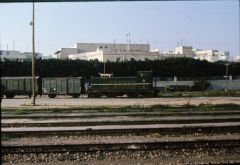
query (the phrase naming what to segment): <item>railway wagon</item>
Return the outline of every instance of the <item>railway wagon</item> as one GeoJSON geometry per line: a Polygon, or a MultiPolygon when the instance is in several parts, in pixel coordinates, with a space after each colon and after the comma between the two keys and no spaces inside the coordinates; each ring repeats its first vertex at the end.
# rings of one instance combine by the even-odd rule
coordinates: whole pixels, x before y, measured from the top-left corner
{"type": "Polygon", "coordinates": [[[53,98],[54,98],[58,95],[69,95],[75,98],[79,97],[82,93],[85,93],[84,80],[82,77],[61,77],[63,78],[58,77],[52,78],[52,77],[50,78],[43,78],[42,81],[42,94],[44,95],[48,95],[48,97],[53,98]]]}
{"type": "Polygon", "coordinates": [[[155,92],[154,91],[152,85],[152,71],[138,71],[136,77],[93,77],[90,79],[88,93],[88,97],[99,97],[103,96],[112,97],[127,95],[129,97],[137,97],[141,96],[145,97],[149,97],[153,96],[155,92]]]}
{"type": "MultiPolygon", "coordinates": [[[[6,98],[12,98],[16,95],[26,95],[29,97],[33,96],[32,95],[32,77],[1,77],[1,94],[2,96],[6,95],[6,98]]],[[[35,92],[36,96],[38,92],[38,86],[37,84],[39,77],[35,77],[35,92]]]]}

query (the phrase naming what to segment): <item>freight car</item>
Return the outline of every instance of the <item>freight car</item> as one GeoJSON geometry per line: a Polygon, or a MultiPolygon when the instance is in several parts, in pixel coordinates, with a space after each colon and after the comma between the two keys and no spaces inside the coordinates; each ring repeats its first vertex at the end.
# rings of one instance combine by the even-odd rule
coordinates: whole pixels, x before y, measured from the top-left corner
{"type": "Polygon", "coordinates": [[[85,86],[84,79],[81,77],[65,77],[61,78],[43,78],[42,81],[42,94],[44,95],[48,95],[48,97],[53,98],[54,98],[58,95],[69,95],[75,98],[79,97],[81,94],[85,93],[85,89],[84,84],[85,86]]]}
{"type": "Polygon", "coordinates": [[[92,77],[90,80],[88,92],[88,97],[99,97],[103,96],[112,97],[127,95],[129,97],[137,97],[141,96],[146,97],[152,97],[155,93],[155,92],[152,86],[152,71],[138,71],[136,77],[92,77]]]}
{"type": "MultiPolygon", "coordinates": [[[[30,97],[32,96],[32,77],[1,77],[1,96],[6,96],[6,98],[12,98],[16,95],[26,95],[30,97]]],[[[38,86],[37,83],[36,84],[35,88],[35,92],[36,94],[38,90],[38,86]]],[[[38,81],[39,77],[35,77],[35,82],[36,82],[38,81]]]]}

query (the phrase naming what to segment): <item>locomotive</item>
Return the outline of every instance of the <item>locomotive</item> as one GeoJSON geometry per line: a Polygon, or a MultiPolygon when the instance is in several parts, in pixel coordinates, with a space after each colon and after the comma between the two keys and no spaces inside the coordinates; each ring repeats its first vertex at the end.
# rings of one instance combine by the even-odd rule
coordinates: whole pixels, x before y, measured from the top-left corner
{"type": "MultiPolygon", "coordinates": [[[[79,97],[82,94],[86,94],[90,97],[100,97],[104,96],[109,97],[113,97],[126,95],[129,97],[153,97],[156,93],[152,85],[153,80],[152,75],[152,71],[138,71],[136,77],[103,77],[92,77],[90,78],[88,86],[86,87],[85,79],[82,77],[52,77],[42,78],[36,77],[36,80],[35,93],[41,95],[47,95],[51,98],[54,98],[58,95],[69,95],[75,98],[79,97]]],[[[32,93],[32,77],[1,77],[1,96],[5,95],[7,99],[8,98],[12,98],[16,95],[26,95],[31,97],[32,93]]]]}

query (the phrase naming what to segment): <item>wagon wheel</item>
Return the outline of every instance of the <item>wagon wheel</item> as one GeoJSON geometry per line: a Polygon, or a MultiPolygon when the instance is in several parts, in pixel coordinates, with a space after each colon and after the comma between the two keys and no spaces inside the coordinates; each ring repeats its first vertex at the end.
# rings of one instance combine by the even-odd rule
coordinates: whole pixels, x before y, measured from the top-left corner
{"type": "Polygon", "coordinates": [[[96,96],[92,93],[89,93],[88,96],[88,98],[94,98],[96,96]]]}
{"type": "Polygon", "coordinates": [[[152,93],[143,93],[145,94],[141,94],[145,97],[150,98],[154,96],[154,94],[152,93]]]}
{"type": "Polygon", "coordinates": [[[73,94],[72,96],[73,98],[77,98],[81,95],[77,94],[73,94]]]}
{"type": "Polygon", "coordinates": [[[14,94],[6,94],[6,98],[13,98],[14,96],[14,94]]]}
{"type": "Polygon", "coordinates": [[[133,98],[137,96],[133,93],[129,93],[126,95],[130,98],[133,98]]]}
{"type": "Polygon", "coordinates": [[[56,96],[56,94],[49,94],[48,97],[51,98],[55,98],[56,96]]]}
{"type": "Polygon", "coordinates": [[[104,94],[108,97],[110,98],[115,96],[111,93],[106,93],[108,94],[104,94]]]}

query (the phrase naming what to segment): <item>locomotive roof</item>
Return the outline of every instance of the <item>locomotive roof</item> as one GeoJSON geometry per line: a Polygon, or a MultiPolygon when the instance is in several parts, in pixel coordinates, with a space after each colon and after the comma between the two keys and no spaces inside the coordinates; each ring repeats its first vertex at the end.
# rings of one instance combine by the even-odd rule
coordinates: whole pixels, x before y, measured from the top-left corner
{"type": "MultiPolygon", "coordinates": [[[[1,79],[32,79],[32,77],[31,76],[28,76],[24,77],[1,77],[1,79]]],[[[38,79],[39,77],[40,76],[35,76],[35,79],[38,79]]]]}

